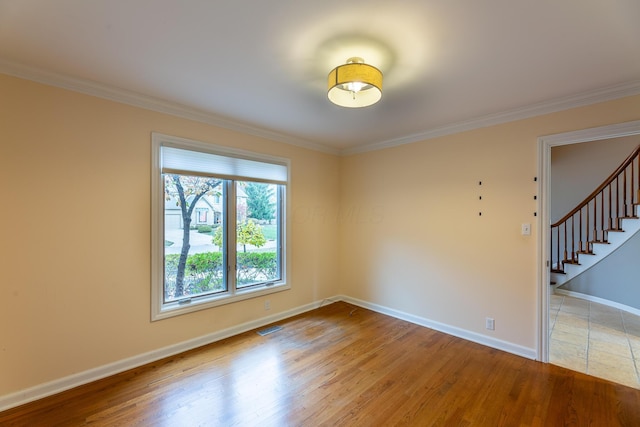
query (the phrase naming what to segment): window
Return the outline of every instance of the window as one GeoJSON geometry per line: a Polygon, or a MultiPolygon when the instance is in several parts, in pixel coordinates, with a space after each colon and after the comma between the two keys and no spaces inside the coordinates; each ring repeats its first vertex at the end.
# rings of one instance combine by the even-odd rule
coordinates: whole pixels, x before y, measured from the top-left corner
{"type": "Polygon", "coordinates": [[[197,209],[198,221],[199,224],[206,224],[207,222],[208,211],[205,209],[197,209]]]}
{"type": "Polygon", "coordinates": [[[153,156],[152,181],[152,321],[175,315],[288,289],[286,281],[285,221],[288,160],[241,151],[154,133],[152,137],[153,156]]]}

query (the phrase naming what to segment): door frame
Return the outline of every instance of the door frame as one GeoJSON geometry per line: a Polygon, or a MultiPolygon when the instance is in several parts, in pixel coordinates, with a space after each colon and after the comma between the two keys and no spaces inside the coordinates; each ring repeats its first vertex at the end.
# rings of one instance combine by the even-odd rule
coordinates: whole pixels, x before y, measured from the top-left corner
{"type": "Polygon", "coordinates": [[[537,360],[547,363],[549,362],[549,318],[550,282],[550,219],[551,151],[552,147],[635,135],[640,135],[640,120],[628,122],[538,137],[538,193],[540,202],[538,208],[538,234],[537,238],[538,246],[538,331],[537,360]]]}

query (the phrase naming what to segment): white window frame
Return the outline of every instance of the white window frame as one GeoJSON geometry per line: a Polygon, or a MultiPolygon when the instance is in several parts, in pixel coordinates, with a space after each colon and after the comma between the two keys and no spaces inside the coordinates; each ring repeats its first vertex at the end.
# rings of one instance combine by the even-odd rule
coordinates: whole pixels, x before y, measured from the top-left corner
{"type": "MultiPolygon", "coordinates": [[[[288,253],[289,206],[288,202],[290,187],[290,160],[286,159],[212,144],[153,132],[152,134],[151,203],[151,320],[154,321],[205,309],[287,290],[291,288],[287,280],[290,263],[288,253]],[[282,247],[280,260],[281,280],[240,289],[231,286],[227,291],[185,301],[164,303],[164,210],[165,206],[161,151],[162,147],[170,147],[259,162],[286,166],[287,174],[284,194],[282,195],[280,243],[282,247]]],[[[235,260],[228,263],[235,266],[235,260]]],[[[243,177],[237,177],[239,181],[243,177]]]]}

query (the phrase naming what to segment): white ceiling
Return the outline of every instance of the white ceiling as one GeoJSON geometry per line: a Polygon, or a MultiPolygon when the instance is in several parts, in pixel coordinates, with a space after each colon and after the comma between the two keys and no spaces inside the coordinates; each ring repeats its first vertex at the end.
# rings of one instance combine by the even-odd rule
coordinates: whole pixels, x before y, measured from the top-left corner
{"type": "Polygon", "coordinates": [[[0,71],[186,116],[282,141],[336,153],[350,153],[422,139],[439,134],[552,111],[586,103],[640,93],[640,0],[325,0],[321,1],[301,0],[0,0],[0,71]],[[362,109],[345,109],[331,104],[326,97],[327,72],[353,55],[361,57],[384,72],[384,95],[378,104],[362,109]]]}

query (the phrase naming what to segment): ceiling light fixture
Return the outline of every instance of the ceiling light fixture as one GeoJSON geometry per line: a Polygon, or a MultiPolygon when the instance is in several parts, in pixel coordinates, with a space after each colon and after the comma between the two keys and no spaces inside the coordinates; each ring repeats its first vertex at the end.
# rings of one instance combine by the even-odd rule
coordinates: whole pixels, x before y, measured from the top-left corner
{"type": "Polygon", "coordinates": [[[330,101],[337,105],[344,107],[355,108],[366,107],[374,104],[380,100],[382,96],[382,72],[375,67],[364,63],[364,59],[357,57],[352,57],[347,60],[346,64],[336,67],[329,73],[328,80],[328,97],[330,101]]]}

